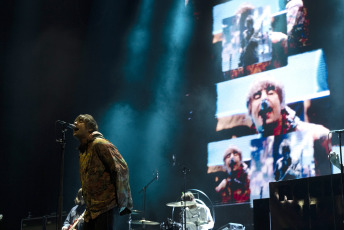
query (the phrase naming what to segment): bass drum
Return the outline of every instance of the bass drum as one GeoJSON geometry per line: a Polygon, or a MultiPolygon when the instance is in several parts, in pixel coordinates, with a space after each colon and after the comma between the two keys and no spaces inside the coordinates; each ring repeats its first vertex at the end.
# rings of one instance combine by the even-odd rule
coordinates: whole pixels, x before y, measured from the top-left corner
{"type": "Polygon", "coordinates": [[[168,218],[166,222],[162,222],[160,225],[160,229],[163,230],[182,230],[182,226],[181,224],[176,222],[169,218],[168,218]]]}

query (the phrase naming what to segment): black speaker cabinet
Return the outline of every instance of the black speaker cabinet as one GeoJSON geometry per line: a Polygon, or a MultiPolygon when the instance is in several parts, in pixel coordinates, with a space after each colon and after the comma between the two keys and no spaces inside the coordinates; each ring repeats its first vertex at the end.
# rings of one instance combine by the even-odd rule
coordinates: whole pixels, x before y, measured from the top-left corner
{"type": "MultiPolygon", "coordinates": [[[[56,216],[43,216],[45,217],[41,217],[22,219],[21,222],[21,230],[56,230],[56,226],[57,220],[56,216]]],[[[64,220],[66,217],[67,216],[63,216],[62,218],[63,222],[64,220]]]]}
{"type": "Polygon", "coordinates": [[[276,230],[292,230],[296,229],[309,230],[328,229],[335,230],[344,229],[343,220],[342,190],[341,175],[339,174],[323,176],[276,182],[269,183],[270,191],[270,199],[271,229],[276,230]]]}
{"type": "Polygon", "coordinates": [[[270,213],[269,202],[269,198],[266,198],[262,199],[257,199],[253,200],[253,216],[254,230],[269,230],[270,228],[270,213]]]}

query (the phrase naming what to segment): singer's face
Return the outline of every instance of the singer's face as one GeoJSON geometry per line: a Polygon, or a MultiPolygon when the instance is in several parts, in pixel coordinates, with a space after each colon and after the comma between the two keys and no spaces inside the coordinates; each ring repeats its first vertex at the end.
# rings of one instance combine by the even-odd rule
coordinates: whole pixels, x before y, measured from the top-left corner
{"type": "Polygon", "coordinates": [[[236,164],[234,165],[239,165],[240,163],[240,154],[238,152],[234,151],[233,152],[227,155],[224,161],[224,163],[226,166],[226,167],[230,168],[231,161],[232,161],[236,164]]]}
{"type": "Polygon", "coordinates": [[[75,120],[74,124],[76,127],[73,131],[73,136],[80,140],[85,139],[89,136],[89,131],[87,127],[86,128],[86,124],[83,120],[79,119],[76,119],[78,120],[75,120]]]}
{"type": "Polygon", "coordinates": [[[270,124],[278,121],[281,117],[281,103],[278,95],[274,87],[270,87],[266,89],[262,89],[256,92],[253,96],[251,103],[252,112],[251,115],[254,123],[259,131],[263,124],[263,119],[261,113],[260,115],[261,105],[263,100],[266,100],[270,109],[265,113],[266,115],[266,124],[270,124]]]}

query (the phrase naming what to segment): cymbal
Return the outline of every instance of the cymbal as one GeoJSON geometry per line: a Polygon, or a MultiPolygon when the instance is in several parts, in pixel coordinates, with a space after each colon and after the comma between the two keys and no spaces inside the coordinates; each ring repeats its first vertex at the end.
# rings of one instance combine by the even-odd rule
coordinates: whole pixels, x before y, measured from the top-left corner
{"type": "Polygon", "coordinates": [[[147,225],[158,225],[161,223],[147,220],[142,219],[144,220],[134,220],[130,223],[134,224],[147,225]]]}
{"type": "Polygon", "coordinates": [[[131,214],[141,214],[142,212],[143,211],[137,210],[132,210],[131,214]]]}
{"type": "Polygon", "coordinates": [[[166,205],[170,207],[182,207],[186,206],[186,207],[190,206],[195,205],[195,202],[191,201],[184,201],[186,202],[182,201],[178,201],[180,202],[175,202],[167,203],[166,205]]]}

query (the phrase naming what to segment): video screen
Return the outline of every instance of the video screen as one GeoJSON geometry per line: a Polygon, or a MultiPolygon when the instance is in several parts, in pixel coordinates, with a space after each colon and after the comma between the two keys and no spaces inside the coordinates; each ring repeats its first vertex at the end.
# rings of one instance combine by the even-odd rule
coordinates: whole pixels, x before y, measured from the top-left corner
{"type": "Polygon", "coordinates": [[[215,202],[225,204],[252,203],[254,199],[269,198],[269,182],[271,182],[332,174],[332,170],[328,158],[328,154],[331,148],[329,130],[313,111],[319,101],[330,96],[327,78],[326,56],[321,48],[312,44],[309,1],[296,0],[286,1],[247,1],[233,0],[213,6],[213,45],[217,47],[221,44],[221,51],[215,52],[222,61],[217,67],[223,75],[216,84],[216,111],[214,115],[216,119],[216,132],[229,134],[219,140],[209,142],[207,146],[207,174],[212,178],[213,198],[215,202]]]}

